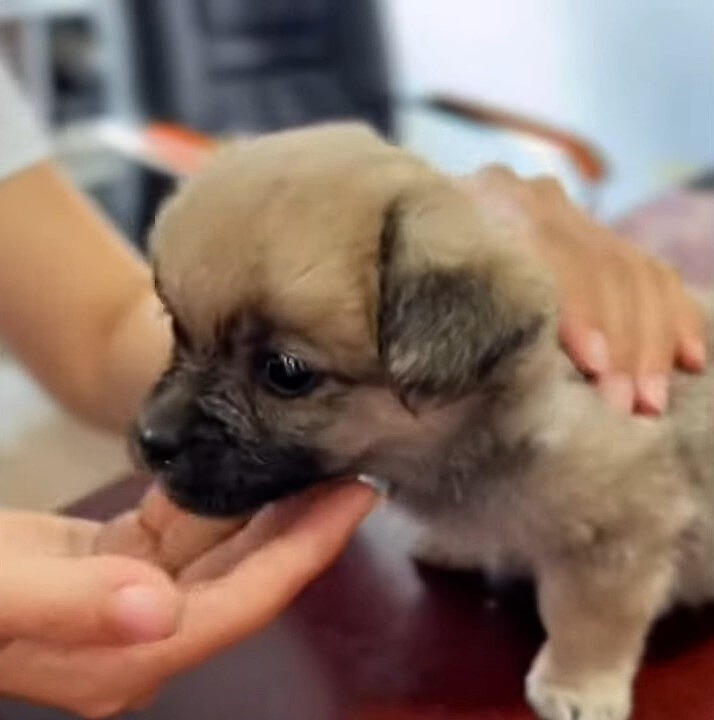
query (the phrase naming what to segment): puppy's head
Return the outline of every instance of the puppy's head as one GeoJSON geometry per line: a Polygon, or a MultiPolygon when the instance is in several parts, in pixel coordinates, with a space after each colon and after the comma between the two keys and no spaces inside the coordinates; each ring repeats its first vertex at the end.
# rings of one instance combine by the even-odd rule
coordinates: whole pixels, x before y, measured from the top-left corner
{"type": "Polygon", "coordinates": [[[434,465],[475,405],[508,381],[552,317],[552,293],[542,274],[495,228],[483,228],[465,197],[434,171],[359,126],[341,125],[278,134],[225,147],[202,173],[184,186],[159,214],[152,238],[157,289],[175,326],[174,361],[146,403],[135,430],[136,444],[144,463],[160,474],[174,499],[188,510],[209,514],[236,514],[334,476],[362,472],[393,480],[434,465]]]}

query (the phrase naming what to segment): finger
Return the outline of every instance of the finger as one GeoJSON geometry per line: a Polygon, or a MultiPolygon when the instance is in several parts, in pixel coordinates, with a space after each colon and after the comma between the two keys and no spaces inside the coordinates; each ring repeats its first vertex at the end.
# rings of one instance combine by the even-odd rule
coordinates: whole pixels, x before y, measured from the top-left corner
{"type": "Polygon", "coordinates": [[[167,498],[160,486],[155,486],[148,491],[138,511],[138,521],[154,538],[159,563],[172,573],[178,572],[192,561],[245,525],[250,516],[226,519],[204,518],[183,511],[167,498]]]}
{"type": "Polygon", "coordinates": [[[635,309],[638,319],[636,338],[637,342],[637,355],[635,361],[635,396],[634,401],[636,409],[647,414],[660,414],[665,410],[669,392],[669,376],[674,360],[675,339],[671,308],[667,295],[667,282],[666,277],[657,265],[653,263],[641,266],[641,272],[635,276],[637,299],[635,309]]]}
{"type": "Polygon", "coordinates": [[[147,710],[155,703],[158,693],[158,689],[153,689],[143,693],[130,702],[126,706],[126,711],[135,712],[147,710]]]}
{"type": "Polygon", "coordinates": [[[161,538],[159,552],[160,563],[172,573],[178,573],[185,567],[245,525],[249,519],[248,514],[238,519],[210,519],[186,515],[175,520],[165,531],[161,538]]]}
{"type": "Polygon", "coordinates": [[[248,519],[232,520],[214,520],[186,515],[178,515],[158,533],[148,526],[141,516],[141,510],[133,510],[122,515],[109,522],[99,532],[95,546],[95,552],[99,554],[121,554],[145,560],[158,565],[172,575],[177,575],[197,558],[209,551],[241,527],[248,519]]]}
{"type": "MultiPolygon", "coordinates": [[[[600,282],[585,282],[565,289],[559,329],[560,341],[574,364],[585,374],[595,379],[596,387],[607,402],[622,412],[631,412],[634,402],[634,383],[629,375],[615,369],[612,355],[614,351],[620,366],[624,363],[623,343],[630,342],[626,338],[626,320],[622,311],[622,300],[617,296],[618,281],[603,273],[595,272],[593,276],[600,282]]],[[[614,264],[611,258],[609,264],[614,264]]]]}
{"type": "Polygon", "coordinates": [[[561,304],[559,323],[559,336],[560,342],[574,364],[585,374],[596,378],[611,370],[612,364],[608,337],[604,331],[604,308],[602,277],[605,273],[598,268],[603,265],[602,253],[589,250],[591,273],[578,273],[572,254],[573,240],[567,238],[563,246],[551,244],[557,251],[553,261],[554,268],[560,268],[557,274],[561,304]]]}
{"type": "Polygon", "coordinates": [[[610,369],[599,376],[596,386],[606,400],[615,408],[624,412],[632,412],[634,405],[634,379],[637,342],[636,325],[638,319],[636,305],[637,298],[633,277],[634,269],[619,255],[611,249],[607,261],[610,270],[599,274],[596,294],[598,326],[605,337],[609,351],[610,369]]]}
{"type": "Polygon", "coordinates": [[[612,370],[634,375],[637,350],[638,294],[637,290],[639,269],[629,263],[622,256],[614,255],[608,259],[609,271],[600,273],[598,292],[600,327],[605,335],[609,346],[612,370]]]}
{"type": "Polygon", "coordinates": [[[93,548],[93,554],[99,555],[118,554],[132,557],[160,565],[160,550],[159,545],[160,539],[154,532],[149,530],[141,521],[139,511],[131,510],[116,517],[104,524],[97,534],[93,548]]]}
{"type": "Polygon", "coordinates": [[[680,286],[675,305],[676,309],[677,325],[676,350],[677,360],[682,369],[694,372],[702,371],[706,367],[707,355],[705,341],[705,323],[702,303],[687,293],[680,286]]]}
{"type": "Polygon", "coordinates": [[[604,309],[602,315],[602,331],[605,336],[610,355],[610,369],[597,377],[596,387],[604,399],[617,410],[624,413],[633,412],[635,395],[633,365],[634,342],[628,314],[632,313],[632,303],[618,304],[616,294],[603,291],[604,309]]]}
{"type": "Polygon", "coordinates": [[[180,633],[161,644],[161,651],[176,671],[197,663],[213,653],[260,629],[283,610],[304,586],[328,566],[344,547],[358,525],[376,502],[376,493],[367,486],[353,483],[340,486],[318,497],[295,522],[276,538],[249,556],[229,574],[218,580],[201,585],[187,595],[185,611],[180,633]]]}
{"type": "Polygon", "coordinates": [[[182,571],[178,578],[182,585],[215,578],[226,573],[251,553],[255,551],[277,536],[304,514],[317,499],[334,489],[330,487],[319,486],[292,497],[269,504],[254,515],[247,525],[228,539],[216,546],[182,571]]]}
{"type": "Polygon", "coordinates": [[[69,558],[38,556],[9,555],[2,558],[0,569],[0,636],[41,640],[47,642],[70,644],[93,644],[146,642],[166,638],[176,629],[180,608],[180,596],[168,577],[156,568],[132,559],[111,556],[103,557],[69,558]]]}
{"type": "Polygon", "coordinates": [[[159,535],[172,523],[183,514],[182,510],[169,500],[158,483],[154,483],[147,491],[143,497],[138,509],[142,519],[142,523],[155,535],[159,535]]]}
{"type": "Polygon", "coordinates": [[[581,371],[590,376],[600,377],[610,369],[609,349],[605,335],[599,330],[595,328],[579,313],[570,311],[568,315],[564,313],[560,323],[559,334],[561,343],[573,362],[581,371]]]}
{"type": "Polygon", "coordinates": [[[114,717],[123,712],[137,699],[148,699],[152,690],[160,687],[162,669],[147,650],[156,647],[159,643],[124,646],[96,646],[68,647],[27,640],[20,640],[11,643],[0,655],[0,696],[29,700],[33,703],[60,708],[82,718],[105,718],[114,717]]]}
{"type": "Polygon", "coordinates": [[[16,511],[0,512],[0,547],[5,551],[17,550],[25,555],[39,554],[44,555],[73,556],[85,555],[90,553],[101,524],[96,522],[43,513],[16,511]]]}
{"type": "MultiPolygon", "coordinates": [[[[117,553],[147,560],[162,565],[161,559],[162,550],[161,546],[164,535],[173,524],[185,514],[168,500],[157,483],[150,487],[143,497],[137,509],[131,510],[116,517],[104,524],[99,531],[94,546],[94,553],[107,554],[117,553]]],[[[164,567],[170,572],[172,568],[164,567]]]]}
{"type": "Polygon", "coordinates": [[[623,373],[609,373],[598,379],[596,386],[604,399],[615,409],[623,413],[628,413],[632,412],[634,405],[634,384],[631,376],[623,373]]]}

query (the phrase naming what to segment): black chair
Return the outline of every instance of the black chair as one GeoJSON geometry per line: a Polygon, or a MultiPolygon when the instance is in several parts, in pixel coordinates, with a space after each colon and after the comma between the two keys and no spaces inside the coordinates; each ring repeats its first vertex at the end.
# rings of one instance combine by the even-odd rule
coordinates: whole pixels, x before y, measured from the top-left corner
{"type": "Polygon", "coordinates": [[[130,7],[138,52],[138,83],[142,104],[149,117],[181,123],[206,133],[269,131],[331,119],[357,118],[368,122],[388,136],[394,131],[386,57],[377,7],[371,0],[147,0],[131,0],[130,7]]]}

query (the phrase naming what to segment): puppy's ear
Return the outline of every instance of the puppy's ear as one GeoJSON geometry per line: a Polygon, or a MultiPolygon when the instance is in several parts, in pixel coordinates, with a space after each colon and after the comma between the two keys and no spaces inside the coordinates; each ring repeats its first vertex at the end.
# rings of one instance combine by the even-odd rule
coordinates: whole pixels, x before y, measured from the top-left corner
{"type": "Polygon", "coordinates": [[[386,212],[382,234],[379,275],[380,291],[377,331],[379,357],[396,390],[409,406],[417,403],[420,398],[446,402],[474,390],[503,373],[537,338],[554,312],[554,296],[546,274],[497,229],[481,225],[467,198],[449,184],[434,183],[405,194],[392,203],[386,212]]]}

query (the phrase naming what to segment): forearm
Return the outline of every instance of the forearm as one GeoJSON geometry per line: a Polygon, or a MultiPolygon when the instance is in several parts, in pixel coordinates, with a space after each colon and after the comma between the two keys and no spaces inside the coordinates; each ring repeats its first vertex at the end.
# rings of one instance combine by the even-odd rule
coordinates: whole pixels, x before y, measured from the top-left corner
{"type": "Polygon", "coordinates": [[[167,366],[172,344],[170,324],[152,288],[143,294],[121,314],[108,333],[104,344],[105,354],[100,368],[101,390],[96,397],[93,408],[88,408],[87,419],[108,429],[122,432],[134,418],[143,399],[167,366]]]}
{"type": "Polygon", "coordinates": [[[129,247],[95,207],[50,163],[46,161],[0,183],[0,335],[50,393],[72,411],[88,421],[115,430],[123,430],[137,410],[141,399],[166,364],[170,350],[170,334],[154,294],[149,268],[129,247]]]}

